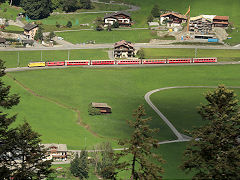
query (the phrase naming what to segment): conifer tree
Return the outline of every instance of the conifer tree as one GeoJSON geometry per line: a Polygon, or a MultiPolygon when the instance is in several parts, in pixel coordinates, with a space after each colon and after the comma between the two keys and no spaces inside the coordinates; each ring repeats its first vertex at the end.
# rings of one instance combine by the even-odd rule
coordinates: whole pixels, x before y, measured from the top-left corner
{"type": "Polygon", "coordinates": [[[158,5],[154,5],[153,9],[152,9],[151,13],[153,17],[158,18],[160,17],[160,10],[158,5]]]}
{"type": "Polygon", "coordinates": [[[139,180],[137,179],[145,180],[162,179],[163,168],[161,166],[154,163],[153,159],[159,163],[163,163],[164,162],[161,157],[151,151],[158,147],[158,140],[153,138],[153,134],[159,130],[157,129],[151,129],[148,124],[151,118],[144,118],[146,114],[143,106],[141,104],[132,116],[137,120],[133,121],[128,121],[129,126],[133,128],[133,133],[129,139],[119,141],[120,145],[126,148],[125,150],[121,151],[121,153],[117,153],[113,161],[114,166],[107,168],[111,169],[115,169],[115,173],[112,174],[112,179],[116,179],[118,173],[122,171],[131,171],[130,179],[139,180]],[[126,156],[130,156],[132,158],[128,161],[123,161],[122,158],[126,156]]]}
{"type": "Polygon", "coordinates": [[[3,83],[2,78],[5,74],[5,70],[4,63],[1,59],[0,62],[0,108],[1,106],[0,115],[0,165],[0,170],[1,178],[9,178],[11,173],[11,169],[9,165],[12,159],[13,158],[9,157],[9,153],[14,145],[14,138],[10,138],[15,135],[15,131],[13,129],[9,129],[10,125],[15,121],[16,117],[16,115],[12,116],[10,116],[2,111],[4,109],[10,109],[14,106],[16,106],[19,102],[19,96],[15,94],[11,95],[10,94],[10,86],[6,86],[4,82],[3,83]]]}
{"type": "Polygon", "coordinates": [[[228,90],[225,86],[221,85],[212,92],[208,92],[205,96],[207,103],[206,105],[200,105],[199,112],[203,120],[208,122],[206,125],[194,130],[191,134],[193,138],[191,141],[184,154],[184,161],[181,168],[187,172],[192,171],[194,174],[193,179],[240,179],[240,144],[238,140],[239,136],[240,128],[240,112],[238,102],[236,95],[233,90],[228,90]]]}
{"type": "Polygon", "coordinates": [[[25,123],[21,125],[16,128],[16,132],[14,143],[15,141],[15,145],[13,149],[15,151],[11,151],[12,155],[14,158],[14,164],[11,165],[12,173],[12,178],[20,180],[31,179],[42,179],[47,178],[50,173],[52,173],[51,164],[52,160],[46,160],[47,156],[46,151],[42,145],[40,144],[41,142],[40,135],[32,130],[30,125],[26,122],[25,123]]]}

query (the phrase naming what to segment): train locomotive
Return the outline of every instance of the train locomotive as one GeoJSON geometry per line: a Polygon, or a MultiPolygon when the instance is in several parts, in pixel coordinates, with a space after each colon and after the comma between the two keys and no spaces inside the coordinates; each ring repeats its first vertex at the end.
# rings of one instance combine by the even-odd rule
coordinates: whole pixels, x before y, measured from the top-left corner
{"type": "Polygon", "coordinates": [[[28,67],[41,67],[60,66],[82,66],[109,65],[126,65],[153,64],[180,64],[199,63],[217,63],[217,58],[173,58],[171,59],[145,59],[141,60],[139,59],[111,60],[73,60],[57,61],[37,62],[30,62],[28,65],[28,67]]]}

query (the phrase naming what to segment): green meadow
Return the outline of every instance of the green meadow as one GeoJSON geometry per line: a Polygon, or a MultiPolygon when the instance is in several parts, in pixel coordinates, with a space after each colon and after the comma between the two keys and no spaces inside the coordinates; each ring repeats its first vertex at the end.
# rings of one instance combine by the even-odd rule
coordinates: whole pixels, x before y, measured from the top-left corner
{"type": "MultiPolygon", "coordinates": [[[[5,65],[7,68],[20,67],[26,67],[29,62],[41,61],[41,51],[0,51],[0,59],[4,60],[6,62],[5,65]],[[18,62],[18,52],[19,54],[19,65],[18,62]]],[[[86,60],[96,59],[100,59],[98,60],[105,59],[109,59],[108,56],[107,49],[85,49],[81,50],[69,50],[69,59],[72,60],[81,60],[88,59],[86,60]]],[[[67,60],[68,58],[68,50],[43,50],[42,53],[42,61],[52,61],[67,60]]]]}
{"type": "MultiPolygon", "coordinates": [[[[145,58],[155,59],[160,58],[182,58],[186,57],[193,58],[195,57],[195,49],[193,48],[185,49],[187,48],[181,49],[183,48],[144,48],[145,56],[145,58]]],[[[196,53],[197,57],[217,57],[218,59],[218,61],[240,61],[240,50],[222,49],[197,49],[196,53]]]]}
{"type": "MultiPolygon", "coordinates": [[[[168,67],[136,68],[79,68],[57,69],[8,73],[14,78],[41,96],[54,100],[68,107],[64,110],[73,115],[60,115],[55,118],[56,110],[54,109],[57,104],[47,100],[36,97],[31,97],[35,100],[28,100],[29,93],[25,92],[24,94],[20,93],[23,105],[19,105],[14,111],[19,113],[20,116],[25,118],[19,118],[19,122],[26,118],[43,136],[44,142],[48,142],[54,137],[54,142],[59,138],[65,140],[60,142],[67,143],[69,147],[76,149],[84,147],[83,141],[85,132],[79,133],[79,131],[86,129],[77,124],[78,120],[76,112],[71,111],[71,107],[80,111],[81,121],[88,125],[90,130],[105,138],[113,140],[117,138],[127,138],[131,131],[126,124],[126,120],[132,119],[132,112],[136,109],[139,104],[144,104],[148,115],[152,117],[151,127],[161,128],[156,137],[160,140],[171,140],[176,138],[171,131],[145,102],[144,96],[148,91],[162,87],[192,85],[213,85],[223,84],[235,86],[239,85],[239,65],[228,65],[216,66],[212,66],[190,66],[178,67],[174,66],[168,67]],[[112,107],[113,113],[108,115],[98,116],[88,116],[88,104],[92,102],[106,102],[112,107]],[[33,105],[39,106],[44,104],[45,101],[50,106],[43,106],[46,108],[37,107],[32,111],[27,111],[33,109],[33,105]],[[60,135],[54,136],[55,132],[54,128],[60,132],[65,131],[60,135]],[[45,128],[51,123],[55,124],[47,128],[45,128]],[[79,141],[74,140],[76,137],[79,141]],[[73,128],[79,130],[71,130],[73,128]],[[83,134],[78,136],[75,134],[83,134]]],[[[103,140],[93,135],[89,137],[86,133],[86,144],[89,149],[95,142],[103,140]]],[[[192,106],[194,111],[192,113],[198,116],[194,106],[201,104],[203,96],[198,95],[195,100],[196,104],[192,106]]],[[[169,116],[171,108],[173,113],[178,112],[180,104],[174,107],[166,105],[170,109],[166,115],[169,116]]],[[[7,78],[9,84],[14,85],[17,90],[25,91],[11,79],[7,78]]],[[[169,91],[164,92],[159,92],[160,97],[165,96],[164,104],[167,101],[169,91]]],[[[154,102],[158,100],[158,96],[154,94],[152,98],[155,98],[154,102]]],[[[188,93],[182,95],[186,98],[188,93]]],[[[185,121],[183,115],[181,122],[185,121]]],[[[200,125],[202,121],[195,124],[200,125]]],[[[195,97],[194,93],[189,94],[195,97]]],[[[89,130],[87,134],[92,134],[89,130]]],[[[190,101],[189,105],[194,104],[190,101]]],[[[189,109],[186,106],[185,110],[189,109]]],[[[183,90],[178,91],[183,92],[183,90]]]]}
{"type": "MultiPolygon", "coordinates": [[[[155,128],[159,128],[159,133],[155,136],[160,141],[177,139],[170,130],[147,104],[144,99],[144,95],[151,90],[163,87],[178,86],[196,86],[200,85],[205,86],[216,86],[223,83],[227,86],[240,86],[239,80],[240,76],[239,71],[240,65],[214,65],[210,66],[169,66],[142,68],[84,68],[78,67],[74,68],[42,70],[9,73],[4,79],[6,84],[12,85],[12,93],[18,93],[21,97],[20,104],[9,111],[10,114],[17,113],[18,117],[15,125],[27,120],[35,130],[40,133],[43,143],[66,143],[69,149],[81,149],[85,147],[90,150],[95,145],[104,141],[110,141],[114,148],[118,148],[117,139],[122,138],[128,138],[131,133],[131,130],[126,123],[126,120],[133,120],[132,114],[139,104],[144,104],[148,116],[153,117],[150,126],[155,128]],[[97,116],[92,116],[88,115],[88,104],[91,102],[107,102],[112,108],[113,114],[97,116]],[[79,118],[75,110],[80,111],[80,120],[79,118]]],[[[181,133],[186,130],[190,130],[195,126],[199,126],[204,124],[197,112],[196,107],[205,102],[203,93],[210,89],[200,88],[194,89],[173,89],[155,93],[151,96],[151,100],[176,127],[181,133]]],[[[178,178],[183,179],[191,178],[191,174],[186,175],[178,168],[181,163],[182,155],[187,143],[162,144],[156,152],[161,155],[167,162],[163,165],[165,172],[163,176],[166,179],[174,179],[178,178]]],[[[235,90],[239,98],[240,90],[235,90]]],[[[124,173],[120,177],[126,177],[124,173]]],[[[95,179],[94,175],[90,176],[95,179]]]]}
{"type": "Polygon", "coordinates": [[[146,43],[150,41],[151,39],[158,38],[156,34],[154,31],[148,30],[123,30],[103,31],[99,31],[91,30],[85,31],[87,30],[81,30],[83,31],[67,32],[59,32],[55,34],[58,36],[62,36],[65,40],[75,44],[82,43],[86,43],[86,42],[91,40],[98,44],[101,43],[114,43],[123,39],[129,41],[136,43],[146,43]]]}

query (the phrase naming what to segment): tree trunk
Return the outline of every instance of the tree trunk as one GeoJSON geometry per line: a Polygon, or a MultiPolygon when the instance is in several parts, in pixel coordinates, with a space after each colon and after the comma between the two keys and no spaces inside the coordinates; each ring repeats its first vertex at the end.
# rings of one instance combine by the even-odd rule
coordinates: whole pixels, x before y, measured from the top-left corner
{"type": "Polygon", "coordinates": [[[131,172],[132,176],[131,174],[131,179],[137,179],[135,176],[135,169],[136,157],[136,153],[134,153],[132,167],[132,174],[131,172]]]}
{"type": "Polygon", "coordinates": [[[12,6],[12,0],[10,2],[10,6],[12,6]]]}

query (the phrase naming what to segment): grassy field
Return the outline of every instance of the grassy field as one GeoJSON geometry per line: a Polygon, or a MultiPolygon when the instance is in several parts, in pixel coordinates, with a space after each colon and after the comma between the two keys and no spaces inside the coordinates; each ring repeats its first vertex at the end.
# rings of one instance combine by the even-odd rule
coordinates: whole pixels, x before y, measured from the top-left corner
{"type": "MultiPolygon", "coordinates": [[[[159,133],[155,136],[160,140],[168,140],[175,139],[174,135],[162,121],[145,102],[144,98],[145,92],[162,87],[192,85],[213,85],[224,84],[228,86],[240,86],[239,80],[240,76],[239,71],[240,65],[224,65],[220,66],[184,66],[178,67],[174,66],[166,67],[138,68],[83,68],[57,69],[10,73],[5,79],[6,84],[11,84],[13,93],[19,93],[21,97],[21,103],[8,113],[18,113],[18,118],[16,124],[22,123],[25,119],[32,125],[33,129],[42,134],[43,143],[66,143],[69,149],[80,149],[86,147],[90,150],[93,145],[104,141],[108,141],[112,143],[113,147],[119,147],[116,143],[116,138],[127,138],[131,132],[126,124],[126,120],[132,120],[131,114],[135,108],[140,104],[144,104],[148,115],[152,117],[151,126],[160,129],[159,133]],[[89,102],[107,102],[113,109],[113,113],[108,115],[98,116],[89,116],[87,111],[89,102]],[[78,124],[77,113],[70,109],[73,108],[79,110],[81,119],[93,131],[102,137],[97,137],[85,128],[78,124]],[[34,96],[25,89],[30,88],[42,97],[34,96]],[[25,88],[16,83],[16,80],[23,84],[25,88]]],[[[192,129],[193,126],[198,126],[203,124],[196,111],[196,106],[205,102],[202,93],[208,89],[176,89],[152,94],[151,99],[182,133],[186,129],[192,129]]],[[[174,179],[179,178],[184,179],[191,178],[191,175],[185,175],[179,168],[182,156],[186,143],[162,144],[157,151],[167,161],[164,165],[165,172],[164,179],[174,179]]],[[[238,98],[240,91],[237,90],[238,98]]]]}
{"type": "Polygon", "coordinates": [[[23,33],[24,29],[23,31],[23,28],[17,26],[11,25],[8,26],[7,25],[3,31],[5,32],[12,33],[19,33],[17,34],[23,33]]]}
{"type": "MultiPolygon", "coordinates": [[[[91,49],[87,50],[70,50],[70,57],[69,59],[73,60],[75,59],[79,60],[83,59],[90,59],[88,60],[95,59],[109,59],[108,56],[107,49],[91,49]]],[[[19,54],[19,67],[26,67],[29,62],[32,61],[41,61],[41,51],[20,51],[19,54]]],[[[51,61],[66,60],[68,59],[68,51],[66,50],[57,50],[51,51],[53,50],[48,50],[46,51],[42,51],[42,61],[51,61]]],[[[18,67],[18,52],[16,51],[10,52],[12,51],[0,51],[0,58],[6,62],[5,65],[8,68],[14,67],[18,67]]]]}
{"type": "Polygon", "coordinates": [[[75,44],[80,43],[84,43],[90,40],[95,40],[96,43],[114,43],[117,41],[124,40],[122,39],[136,43],[141,43],[148,42],[153,38],[157,38],[156,32],[155,34],[154,31],[148,30],[123,30],[105,31],[96,31],[92,30],[94,31],[86,31],[70,32],[66,32],[56,33],[57,37],[58,36],[64,37],[64,39],[75,44]]]}
{"type": "MultiPolygon", "coordinates": [[[[134,109],[140,104],[145,104],[148,115],[153,117],[152,126],[160,128],[160,133],[156,136],[161,140],[174,139],[175,137],[168,128],[146,104],[143,98],[146,92],[157,88],[169,86],[194,85],[217,85],[222,83],[235,86],[239,85],[239,65],[232,66],[230,65],[222,66],[203,66],[169,67],[137,68],[94,69],[82,68],[61,69],[53,70],[43,70],[28,72],[18,72],[10,74],[16,79],[42,96],[50,98],[68,106],[79,110],[82,121],[89,125],[93,131],[106,138],[126,138],[131,131],[126,124],[126,119],[131,119],[131,115],[134,109]],[[88,104],[91,102],[107,102],[113,109],[113,113],[105,116],[88,116],[88,104]]],[[[38,128],[40,133],[43,134],[43,140],[46,142],[53,137],[55,132],[50,129],[55,128],[60,131],[66,131],[62,137],[65,141],[60,141],[68,144],[72,148],[80,148],[84,146],[82,142],[83,136],[77,138],[78,130],[68,132],[74,125],[77,130],[82,128],[76,124],[77,119],[75,113],[75,118],[59,119],[59,122],[64,121],[64,125],[55,122],[57,118],[53,119],[53,123],[57,125],[48,129],[44,128],[49,125],[49,117],[39,117],[37,114],[46,114],[44,108],[34,108],[38,110],[36,117],[34,111],[30,114],[25,110],[33,108],[32,104],[28,104],[28,98],[23,95],[22,100],[23,106],[16,107],[15,111],[30,122],[35,128],[38,128]],[[72,139],[79,138],[79,142],[72,139]]],[[[98,138],[86,135],[88,149],[98,138]]],[[[49,116],[56,110],[49,108],[49,116]]],[[[14,84],[14,82],[8,79],[10,84],[14,84]]],[[[54,137],[54,142],[60,137],[54,137]]],[[[33,101],[38,106],[37,100],[33,101]]],[[[199,105],[199,99],[196,99],[199,105]]],[[[176,109],[179,107],[171,107],[176,109]]]]}
{"type": "Polygon", "coordinates": [[[22,8],[16,7],[10,7],[8,3],[7,2],[5,3],[0,3],[0,16],[1,18],[5,18],[9,20],[11,19],[12,20],[16,20],[17,15],[21,12],[23,12],[22,8]]]}
{"type": "MultiPolygon", "coordinates": [[[[144,48],[145,56],[147,58],[153,59],[160,58],[174,58],[179,57],[177,58],[186,57],[195,57],[195,49],[189,49],[171,48],[144,48]]],[[[197,49],[197,57],[217,57],[219,61],[240,61],[240,50],[232,50],[212,49],[197,49]]]]}

